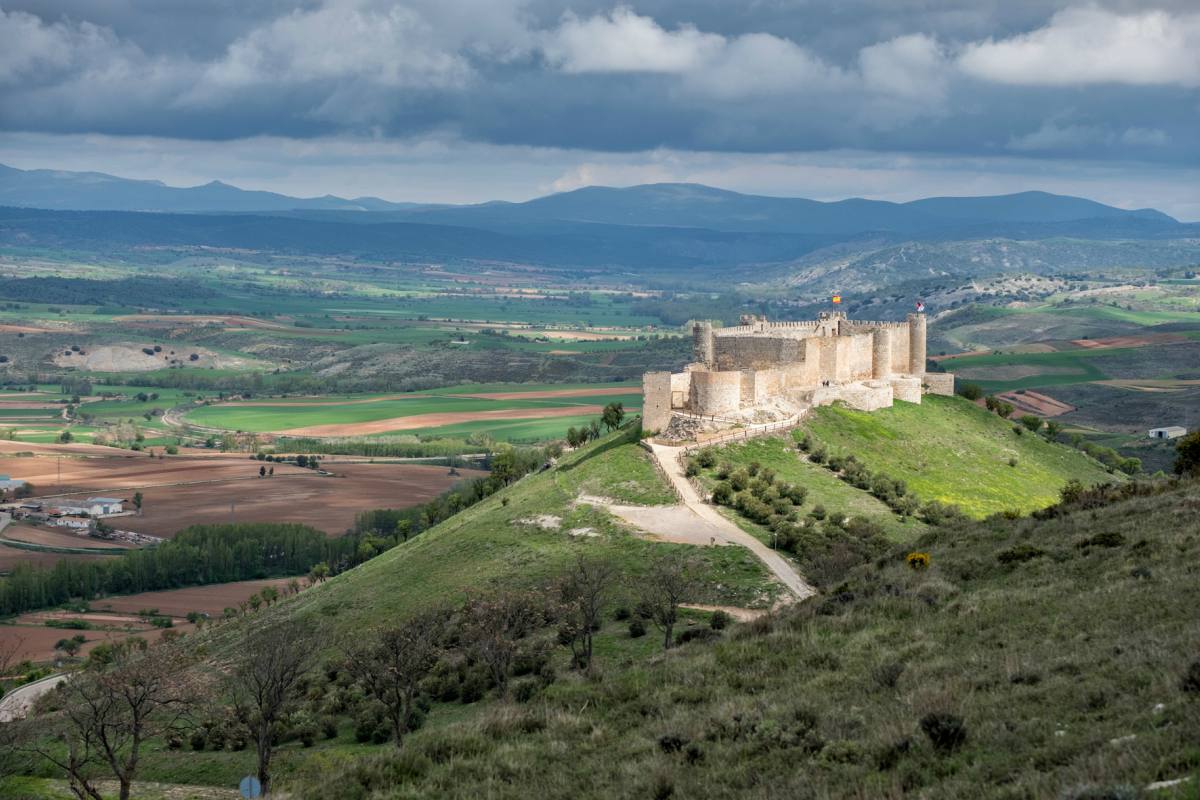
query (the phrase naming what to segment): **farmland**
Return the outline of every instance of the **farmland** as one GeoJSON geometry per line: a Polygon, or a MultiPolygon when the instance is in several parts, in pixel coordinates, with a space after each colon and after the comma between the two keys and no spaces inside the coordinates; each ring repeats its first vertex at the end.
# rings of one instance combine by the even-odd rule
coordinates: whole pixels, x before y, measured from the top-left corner
{"type": "MultiPolygon", "coordinates": [[[[590,386],[486,385],[434,389],[402,396],[391,395],[243,401],[202,406],[188,412],[183,420],[204,429],[230,430],[320,437],[366,435],[415,430],[427,435],[461,435],[483,430],[504,439],[505,427],[513,421],[553,421],[559,432],[572,423],[559,418],[585,419],[597,417],[605,404],[618,401],[630,412],[640,407],[640,388],[630,384],[599,384],[590,386]]],[[[517,426],[511,438],[530,438],[531,427],[517,426]]]]}
{"type": "Polygon", "coordinates": [[[84,656],[100,643],[121,641],[132,636],[152,641],[160,637],[165,629],[185,634],[195,627],[185,619],[190,612],[199,612],[218,619],[226,607],[234,607],[268,585],[282,591],[289,583],[289,579],[264,579],[108,597],[93,601],[87,610],[31,612],[0,625],[0,638],[20,641],[21,645],[17,658],[38,662],[52,660],[55,655],[55,642],[81,632],[86,640],[80,651],[84,656]],[[85,624],[75,629],[46,626],[52,620],[77,620],[85,624]],[[149,616],[170,618],[171,624],[168,629],[150,623],[149,616]],[[153,611],[153,615],[142,612],[153,611]]]}

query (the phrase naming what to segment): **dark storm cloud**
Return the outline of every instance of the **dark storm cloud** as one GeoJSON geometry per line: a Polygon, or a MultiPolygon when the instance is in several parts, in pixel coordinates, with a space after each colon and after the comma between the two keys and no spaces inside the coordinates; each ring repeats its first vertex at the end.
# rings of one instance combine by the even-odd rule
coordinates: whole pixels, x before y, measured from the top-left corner
{"type": "Polygon", "coordinates": [[[0,128],[10,131],[144,135],[192,139],[229,139],[260,135],[304,138],[344,134],[401,137],[446,133],[477,142],[619,152],[661,148],[738,152],[805,152],[838,148],[1057,158],[1110,158],[1194,164],[1200,139],[1200,14],[1193,1],[1074,3],[1051,0],[993,0],[932,3],[922,0],[752,2],[651,0],[623,5],[583,0],[568,5],[537,0],[335,0],[196,3],[190,0],[28,0],[0,4],[0,128]]]}

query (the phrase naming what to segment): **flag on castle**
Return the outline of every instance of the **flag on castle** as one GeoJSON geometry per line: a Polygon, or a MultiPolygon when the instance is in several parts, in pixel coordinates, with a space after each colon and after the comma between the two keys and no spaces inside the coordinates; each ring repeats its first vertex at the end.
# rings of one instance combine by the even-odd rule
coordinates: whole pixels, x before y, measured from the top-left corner
{"type": "Polygon", "coordinates": [[[834,294],[832,297],[832,304],[840,304],[842,301],[842,296],[839,294],[834,294]]]}
{"type": "Polygon", "coordinates": [[[916,311],[919,313],[923,313],[925,310],[925,305],[923,301],[919,300],[916,303],[916,311]]]}

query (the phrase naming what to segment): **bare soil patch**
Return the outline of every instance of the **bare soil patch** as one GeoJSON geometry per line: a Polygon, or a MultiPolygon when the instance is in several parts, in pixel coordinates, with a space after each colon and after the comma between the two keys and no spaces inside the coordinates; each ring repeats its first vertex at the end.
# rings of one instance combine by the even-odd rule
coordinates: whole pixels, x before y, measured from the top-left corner
{"type": "Polygon", "coordinates": [[[591,389],[568,389],[525,392],[516,391],[454,395],[464,397],[499,400],[526,399],[550,399],[578,397],[620,395],[640,392],[640,387],[606,387],[591,389]]]}
{"type": "Polygon", "coordinates": [[[319,425],[285,430],[276,432],[287,435],[325,437],[358,436],[404,430],[414,430],[470,422],[492,420],[532,419],[581,415],[599,415],[603,409],[598,405],[577,405],[577,406],[530,409],[505,409],[481,411],[433,413],[356,423],[319,425]]]}
{"type": "Polygon", "coordinates": [[[174,350],[164,346],[161,352],[149,354],[143,351],[144,345],[100,345],[81,352],[59,351],[53,357],[53,362],[59,367],[71,367],[88,371],[114,372],[151,371],[174,365],[198,368],[244,368],[254,363],[249,359],[219,354],[204,348],[185,346],[174,350]]]}
{"type": "Polygon", "coordinates": [[[1040,393],[1026,390],[1024,393],[1010,392],[999,394],[1000,398],[1010,403],[1019,411],[1046,418],[1054,417],[1074,411],[1076,407],[1040,393]]]}
{"type": "Polygon", "coordinates": [[[305,470],[298,474],[281,475],[277,463],[275,478],[258,478],[257,471],[261,463],[247,461],[239,478],[216,483],[153,487],[141,490],[144,500],[142,516],[119,517],[112,522],[117,528],[168,538],[190,525],[236,522],[291,522],[307,524],[332,535],[340,535],[352,526],[356,514],[367,509],[386,507],[401,508],[423,503],[449,489],[458,481],[487,475],[481,470],[460,469],[461,477],[449,476],[446,467],[409,464],[360,464],[328,465],[337,477],[324,476],[305,470]]]}
{"type": "MultiPolygon", "coordinates": [[[[152,643],[161,638],[164,629],[141,624],[137,626],[125,626],[120,629],[96,629],[84,631],[52,628],[34,625],[0,625],[0,642],[22,641],[17,657],[21,660],[50,661],[55,657],[54,644],[60,640],[80,634],[87,638],[80,651],[84,656],[103,641],[118,642],[135,636],[152,643]]],[[[193,629],[192,625],[185,623],[171,628],[184,633],[193,629]]]]}
{"type": "Polygon", "coordinates": [[[101,599],[93,602],[91,606],[94,610],[134,613],[146,609],[158,609],[160,614],[181,618],[194,611],[207,613],[211,616],[219,616],[225,607],[236,607],[238,603],[259,592],[263,587],[272,586],[282,592],[291,578],[276,578],[183,588],[101,599]]]}
{"type": "Polygon", "coordinates": [[[66,530],[47,527],[38,527],[22,524],[14,524],[6,528],[1,535],[7,539],[49,547],[83,549],[128,549],[132,546],[128,542],[104,540],[84,535],[77,535],[66,530]]]}
{"type": "Polygon", "coordinates": [[[1161,334],[1151,334],[1114,337],[1095,339],[1082,339],[1072,340],[1072,343],[1084,349],[1100,349],[1142,347],[1157,344],[1167,344],[1185,342],[1190,340],[1181,334],[1163,333],[1161,334]]]}
{"type": "MultiPolygon", "coordinates": [[[[40,496],[60,496],[68,493],[101,491],[123,497],[131,496],[131,490],[138,487],[201,481],[227,481],[257,478],[259,463],[250,461],[246,457],[198,458],[183,456],[152,458],[145,454],[99,447],[93,447],[85,452],[91,457],[56,458],[43,456],[51,454],[26,443],[9,443],[36,453],[33,457],[6,457],[0,454],[0,472],[32,483],[40,496]]],[[[309,475],[312,471],[285,464],[274,464],[276,475],[309,475]]],[[[73,456],[76,451],[66,451],[73,456]]]]}

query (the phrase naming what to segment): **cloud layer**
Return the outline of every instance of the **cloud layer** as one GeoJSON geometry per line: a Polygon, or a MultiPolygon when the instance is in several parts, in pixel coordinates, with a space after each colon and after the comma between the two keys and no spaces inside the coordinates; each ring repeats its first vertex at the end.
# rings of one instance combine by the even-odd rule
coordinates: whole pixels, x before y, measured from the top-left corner
{"type": "Polygon", "coordinates": [[[0,0],[0,131],[28,134],[94,134],[186,140],[240,140],[252,137],[327,141],[332,137],[410,141],[426,139],[595,153],[816,153],[840,150],[956,157],[1070,159],[1194,166],[1200,149],[1200,11],[1193,0],[940,0],[849,0],[835,4],[785,3],[731,5],[721,0],[648,0],[624,5],[594,0],[266,0],[249,4],[220,0],[199,4],[170,0],[0,0]]]}

